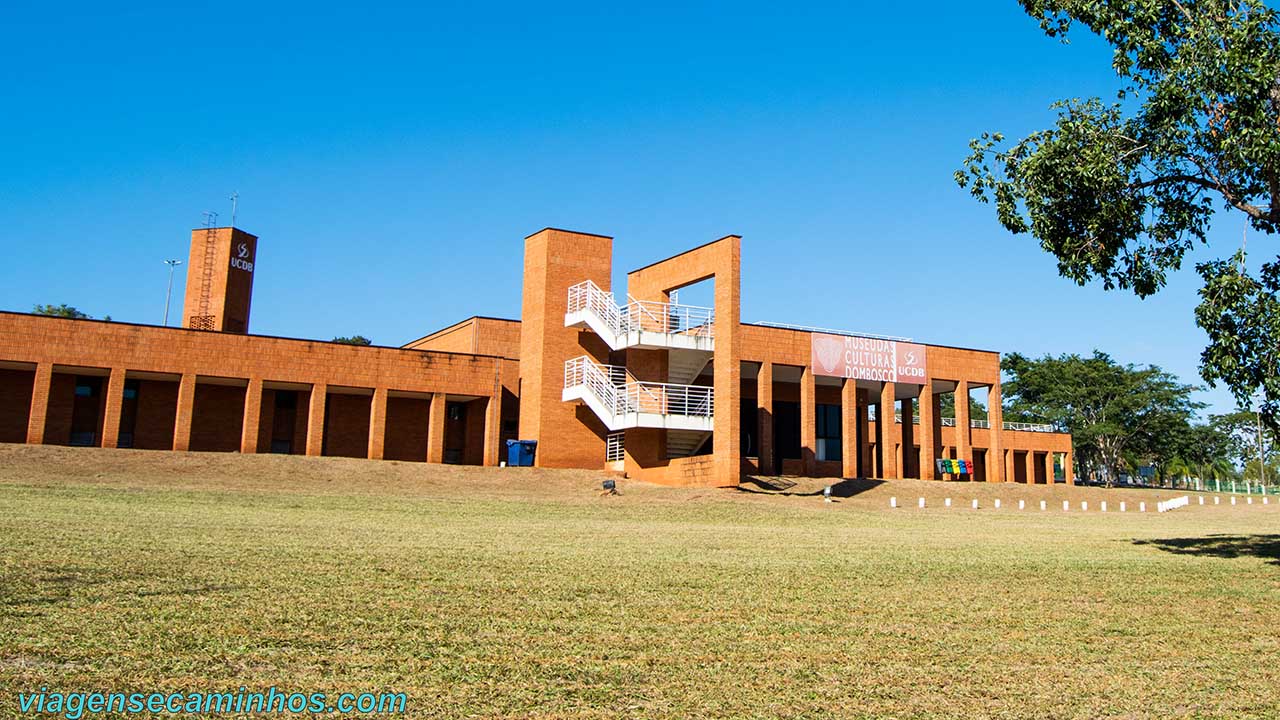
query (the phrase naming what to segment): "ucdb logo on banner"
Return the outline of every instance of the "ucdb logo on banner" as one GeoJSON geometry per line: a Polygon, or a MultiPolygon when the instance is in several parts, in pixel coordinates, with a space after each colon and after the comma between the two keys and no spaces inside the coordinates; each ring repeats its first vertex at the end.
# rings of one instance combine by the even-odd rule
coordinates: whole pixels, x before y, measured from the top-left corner
{"type": "Polygon", "coordinates": [[[918,344],[868,338],[813,333],[811,366],[818,375],[882,382],[897,382],[923,384],[927,375],[925,347],[918,344]]]}

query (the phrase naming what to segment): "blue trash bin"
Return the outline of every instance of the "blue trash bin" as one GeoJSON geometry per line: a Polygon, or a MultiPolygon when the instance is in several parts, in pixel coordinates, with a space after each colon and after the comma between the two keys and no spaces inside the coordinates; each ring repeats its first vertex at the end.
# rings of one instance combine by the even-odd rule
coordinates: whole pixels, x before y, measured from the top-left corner
{"type": "Polygon", "coordinates": [[[508,456],[507,460],[508,466],[515,467],[532,467],[534,463],[537,441],[529,440],[507,440],[508,456]]]}

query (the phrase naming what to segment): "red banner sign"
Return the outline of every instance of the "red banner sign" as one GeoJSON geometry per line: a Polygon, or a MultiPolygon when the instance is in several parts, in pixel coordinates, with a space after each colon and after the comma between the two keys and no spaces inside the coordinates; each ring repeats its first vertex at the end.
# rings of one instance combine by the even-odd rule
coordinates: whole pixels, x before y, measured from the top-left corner
{"type": "Polygon", "coordinates": [[[927,376],[926,351],[924,345],[869,338],[812,333],[812,366],[815,374],[880,382],[923,384],[927,376]]]}

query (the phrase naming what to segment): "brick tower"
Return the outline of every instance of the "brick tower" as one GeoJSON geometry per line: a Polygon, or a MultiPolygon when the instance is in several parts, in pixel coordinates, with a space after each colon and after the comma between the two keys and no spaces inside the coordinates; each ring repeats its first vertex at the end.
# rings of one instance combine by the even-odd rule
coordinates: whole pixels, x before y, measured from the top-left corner
{"type": "Polygon", "coordinates": [[[229,227],[214,228],[193,229],[188,266],[183,315],[183,326],[192,329],[244,334],[248,333],[254,269],[255,265],[257,237],[238,229],[229,227]]]}

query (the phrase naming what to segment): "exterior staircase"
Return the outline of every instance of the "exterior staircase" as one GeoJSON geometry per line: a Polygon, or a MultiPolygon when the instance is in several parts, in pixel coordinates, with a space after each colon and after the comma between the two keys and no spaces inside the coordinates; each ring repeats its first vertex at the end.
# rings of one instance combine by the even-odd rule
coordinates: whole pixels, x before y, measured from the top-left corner
{"type": "Polygon", "coordinates": [[[638,427],[693,431],[709,433],[712,429],[714,410],[714,390],[710,387],[691,385],[627,381],[624,368],[597,364],[590,357],[582,356],[566,362],[562,401],[581,401],[597,415],[611,432],[638,427]]]}
{"type": "Polygon", "coordinates": [[[711,436],[711,432],[678,430],[670,430],[667,434],[667,454],[668,458],[688,457],[698,454],[711,436]]]}
{"type": "Polygon", "coordinates": [[[592,330],[614,351],[630,348],[695,350],[707,353],[714,351],[714,309],[676,304],[632,300],[626,305],[619,307],[611,293],[602,290],[589,279],[569,289],[565,326],[592,330]]]}
{"type": "Polygon", "coordinates": [[[700,376],[712,359],[712,355],[701,351],[679,350],[671,350],[668,355],[668,382],[672,384],[691,385],[700,376]]]}

